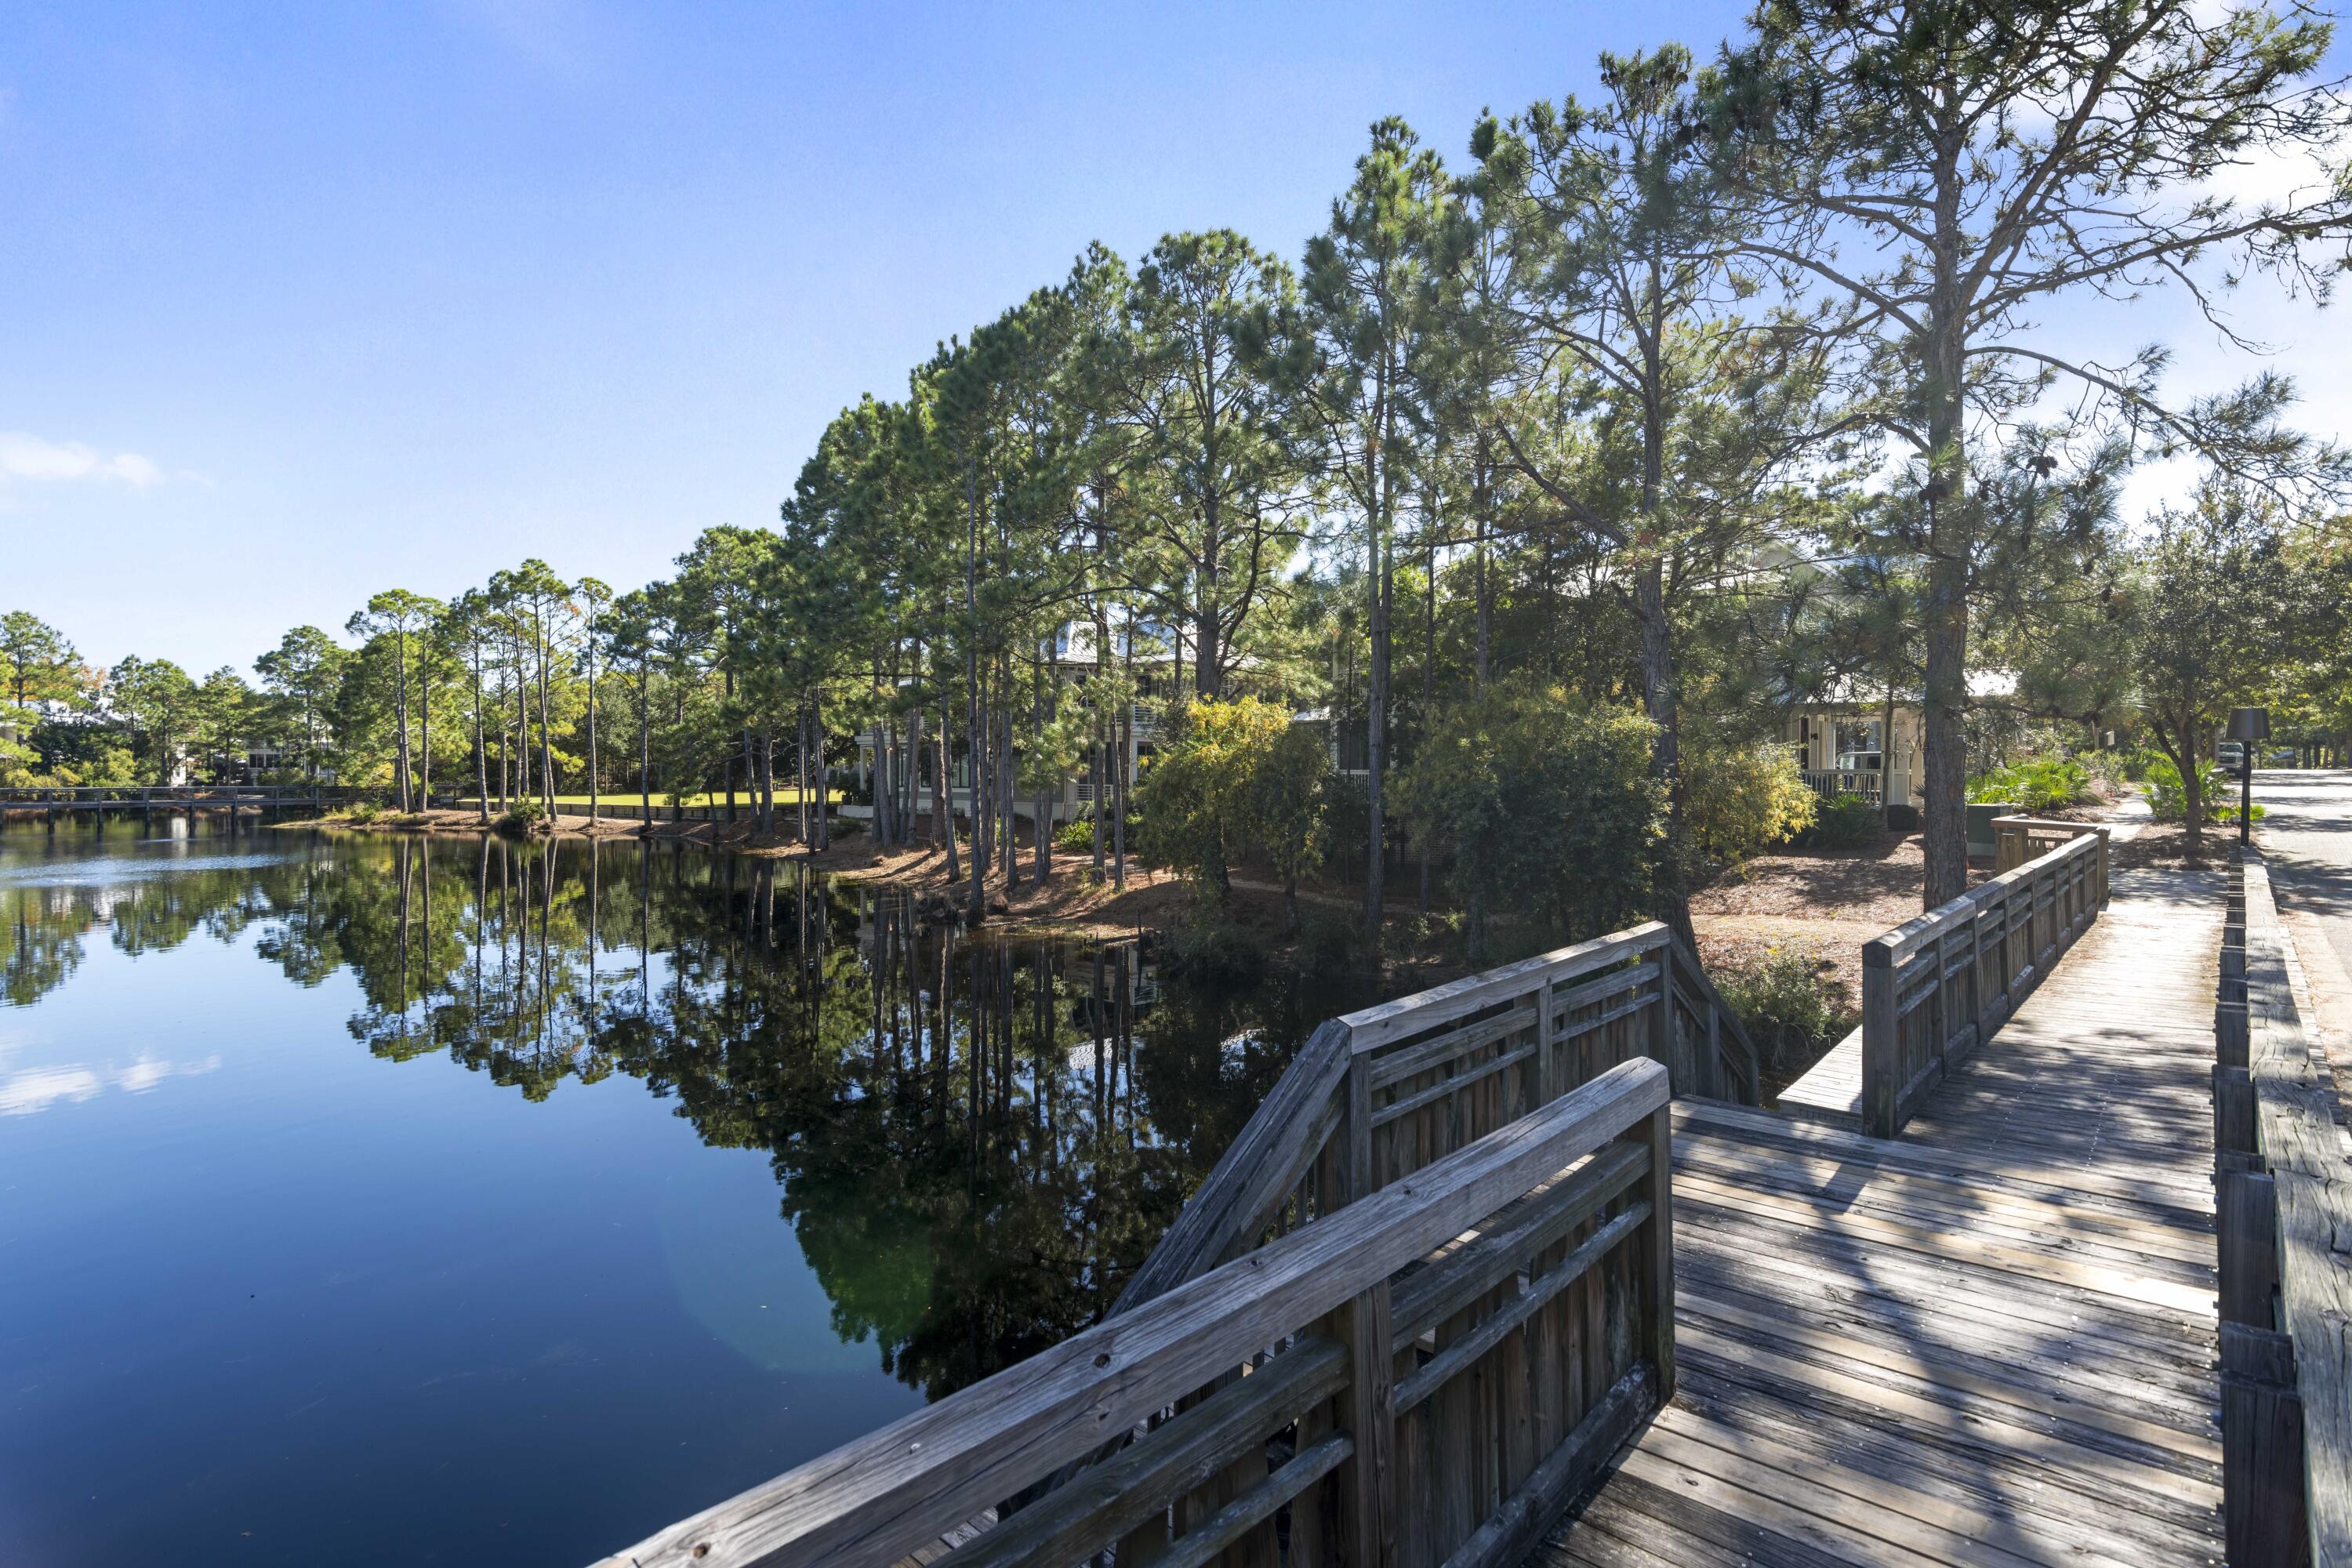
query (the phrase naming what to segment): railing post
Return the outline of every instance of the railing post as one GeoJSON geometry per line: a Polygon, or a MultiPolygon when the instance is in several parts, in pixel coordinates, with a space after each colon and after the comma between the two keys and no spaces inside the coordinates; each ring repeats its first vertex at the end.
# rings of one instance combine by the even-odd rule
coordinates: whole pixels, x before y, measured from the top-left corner
{"type": "Polygon", "coordinates": [[[1337,1475],[1341,1563],[1370,1568],[1396,1568],[1392,1326],[1390,1287],[1384,1279],[1357,1296],[1335,1319],[1334,1329],[1348,1349],[1350,1382],[1343,1397],[1346,1426],[1354,1443],[1354,1452],[1337,1475]]]}
{"type": "Polygon", "coordinates": [[[2283,1565],[2309,1563],[2311,1544],[2305,1482],[2304,1411],[2297,1389],[2294,1345],[2289,1334],[2223,1321],[2221,1328],[2223,1518],[2226,1560],[2232,1564],[2283,1565]]]}
{"type": "Polygon", "coordinates": [[[1672,1399],[1675,1387],[1675,1285],[1674,1268],[1672,1195],[1672,1101],[1659,1106],[1647,1120],[1646,1135],[1652,1167],[1646,1185],[1653,1212],[1643,1228],[1643,1296],[1647,1317],[1643,1328],[1643,1345],[1658,1376],[1657,1400],[1662,1406],[1672,1399]]]}
{"type": "MultiPolygon", "coordinates": [[[[1332,1319],[1332,1331],[1349,1348],[1349,1379],[1340,1414],[1355,1445],[1355,1452],[1334,1479],[1341,1562],[1392,1568],[1395,1562],[1393,1367],[1391,1291],[1384,1279],[1359,1294],[1332,1319]]],[[[1339,1130],[1347,1204],[1361,1201],[1376,1188],[1372,1160],[1370,1067],[1363,1056],[1351,1054],[1341,1089],[1345,1105],[1339,1130]]]]}
{"type": "Polygon", "coordinates": [[[1950,927],[1938,931],[1932,942],[1923,947],[1922,953],[1935,967],[1928,1005],[1929,1041],[1933,1055],[1940,1059],[1947,1054],[1953,1029],[1949,1021],[1952,1015],[1948,991],[1949,973],[1948,942],[1953,931],[1950,927]]]}
{"type": "Polygon", "coordinates": [[[2219,1307],[2220,1321],[2266,1330],[2279,1327],[2275,1301],[2280,1281],[2273,1178],[2252,1172],[2224,1170],[2216,1174],[2219,1307]]]}
{"type": "Polygon", "coordinates": [[[1862,1109],[1864,1133],[1874,1137],[1892,1139],[1899,1130],[1898,1100],[1903,1086],[1895,981],[1891,947],[1881,938],[1863,945],[1862,1109]]]}
{"type": "Polygon", "coordinates": [[[1556,1059],[1554,985],[1550,979],[1545,978],[1537,993],[1538,1016],[1536,1026],[1538,1081],[1537,1102],[1538,1106],[1548,1103],[1560,1092],[1558,1087],[1559,1072],[1556,1059]]]}
{"type": "Polygon", "coordinates": [[[1655,1004],[1651,1024],[1651,1056],[1669,1071],[1673,1093],[1689,1092],[1690,1086],[1685,1082],[1673,1080],[1675,1066],[1672,1008],[1672,933],[1667,932],[1655,950],[1657,967],[1655,1004]]]}

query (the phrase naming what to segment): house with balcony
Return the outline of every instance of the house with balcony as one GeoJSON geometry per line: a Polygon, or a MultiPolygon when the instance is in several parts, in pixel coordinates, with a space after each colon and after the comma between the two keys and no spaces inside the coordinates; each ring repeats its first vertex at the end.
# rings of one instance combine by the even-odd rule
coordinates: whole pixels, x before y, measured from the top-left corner
{"type": "MultiPolygon", "coordinates": [[[[1843,678],[1814,696],[1791,704],[1780,740],[1796,757],[1807,784],[1822,797],[1856,796],[1873,805],[1924,806],[1924,718],[1921,695],[1917,688],[1889,689],[1843,678]]],[[[1998,702],[2015,696],[2016,676],[2007,670],[1980,670],[1968,675],[1969,702],[1998,702]]]]}

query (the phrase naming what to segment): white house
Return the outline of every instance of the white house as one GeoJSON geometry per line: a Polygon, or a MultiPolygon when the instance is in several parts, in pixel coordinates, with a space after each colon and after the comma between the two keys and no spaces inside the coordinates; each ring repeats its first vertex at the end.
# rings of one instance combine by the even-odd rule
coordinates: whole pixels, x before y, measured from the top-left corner
{"type": "MultiPolygon", "coordinates": [[[[1836,682],[1814,699],[1792,705],[1781,739],[1796,754],[1808,784],[1824,797],[1856,795],[1874,805],[1922,805],[1925,795],[1923,768],[1924,721],[1920,694],[1916,689],[1875,689],[1848,678],[1836,682]]],[[[1969,673],[1966,688],[1971,703],[2013,697],[2017,680],[2012,671],[1985,670],[1969,673]]]]}

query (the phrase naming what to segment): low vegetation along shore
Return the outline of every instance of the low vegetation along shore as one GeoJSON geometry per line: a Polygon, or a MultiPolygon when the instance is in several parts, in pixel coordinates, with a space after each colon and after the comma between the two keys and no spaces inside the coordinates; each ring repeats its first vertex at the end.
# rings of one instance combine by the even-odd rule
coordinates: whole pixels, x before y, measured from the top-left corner
{"type": "MultiPolygon", "coordinates": [[[[1528,916],[1533,894],[1519,894],[1478,933],[1472,921],[1481,876],[1523,878],[1528,868],[1487,871],[1448,856],[1425,877],[1394,867],[1376,931],[1362,918],[1363,889],[1300,799],[1328,813],[1335,786],[1270,723],[1255,732],[1210,721],[1172,744],[1146,795],[1158,808],[1124,865],[1094,862],[1090,822],[1063,825],[1047,877],[1037,877],[1033,840],[1011,870],[1000,859],[985,879],[977,924],[1094,940],[1149,934],[1162,960],[1195,973],[1244,979],[1284,967],[1311,976],[1376,976],[1381,991],[1412,990],[1639,917],[1637,904],[1586,909],[1591,891],[1555,893],[1550,919],[1528,916]],[[1287,832],[1306,834],[1304,850],[1280,851],[1287,832]]],[[[1921,835],[1857,801],[1820,801],[1783,753],[1758,752],[1753,768],[1714,778],[1723,789],[1696,795],[1687,830],[1717,852],[1687,870],[1690,928],[1704,963],[1766,1050],[1768,1077],[1786,1082],[1858,1020],[1862,945],[1920,911],[1926,858],[1921,835]]],[[[747,809],[730,822],[516,813],[487,818],[475,807],[403,813],[362,809],[331,814],[315,824],[330,831],[477,837],[487,830],[549,839],[640,839],[802,864],[830,878],[904,890],[925,919],[973,921],[970,840],[959,835],[954,867],[920,821],[907,843],[883,845],[863,823],[835,816],[823,847],[800,840],[794,810],[780,804],[764,833],[747,809]]],[[[2117,863],[2179,863],[2187,853],[2182,788],[2161,756],[2095,753],[2023,761],[1973,780],[1974,794],[2042,815],[2128,823],[2117,863]]],[[[1639,823],[1660,807],[1644,781],[1641,735],[1618,736],[1614,768],[1525,747],[1525,764],[1563,778],[1613,778],[1622,799],[1582,804],[1588,825],[1633,824],[1614,859],[1591,837],[1569,861],[1637,889],[1662,871],[1639,823]]]]}

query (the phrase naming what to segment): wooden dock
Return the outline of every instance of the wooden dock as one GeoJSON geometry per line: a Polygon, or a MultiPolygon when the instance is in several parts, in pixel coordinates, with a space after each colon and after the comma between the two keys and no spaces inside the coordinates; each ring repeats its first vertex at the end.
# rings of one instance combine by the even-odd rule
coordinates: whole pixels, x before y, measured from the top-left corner
{"type": "Polygon", "coordinates": [[[2217,1412],[2211,1024],[2222,916],[2221,874],[2139,871],[2115,876],[2112,904],[1994,1036],[1953,1068],[1895,1141],[1870,1139],[1837,1121],[1833,1063],[1799,1114],[1690,1103],[1676,1105],[1674,1170],[1679,1389],[1575,1517],[1554,1531],[1531,1561],[1577,1568],[1835,1565],[2205,1564],[2221,1560],[2221,1451],[2217,1412]]]}
{"type": "MultiPolygon", "coordinates": [[[[2261,1081],[2284,1094],[2280,964],[2246,922],[2219,872],[2113,875],[2104,838],[2075,837],[1864,948],[1865,1031],[1853,1058],[1860,1103],[1761,1108],[1746,1032],[1662,925],[1641,926],[1327,1022],[1307,1044],[1103,1323],[921,1412],[677,1522],[606,1562],[614,1568],[887,1568],[1061,1563],[1422,1568],[2025,1568],[2214,1564],[2256,1525],[2283,1542],[2333,1535],[2352,1380],[2337,1377],[2350,1206],[2321,1212],[2270,1153],[2280,1216],[2303,1332],[2217,1322],[2215,1028],[2235,1002],[2261,1081]]],[[[2257,1297],[2263,1236],[2232,1206],[2234,1291],[2257,1297]]],[[[2241,1552],[2242,1568],[2301,1561],[2294,1552],[2241,1552]]],[[[2352,1566],[2352,1527],[2317,1560],[2352,1566]]]]}

